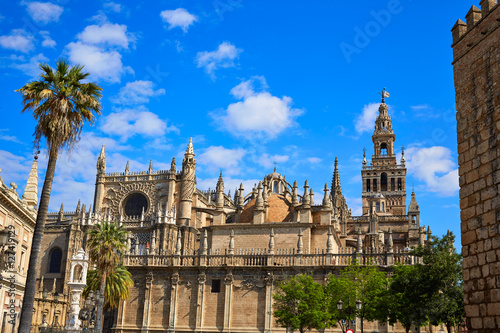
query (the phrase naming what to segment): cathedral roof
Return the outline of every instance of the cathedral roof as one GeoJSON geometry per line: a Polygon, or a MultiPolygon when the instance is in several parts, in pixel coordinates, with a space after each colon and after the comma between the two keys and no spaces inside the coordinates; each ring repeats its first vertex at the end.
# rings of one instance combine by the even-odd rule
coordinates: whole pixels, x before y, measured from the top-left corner
{"type": "MultiPolygon", "coordinates": [[[[292,221],[292,217],[291,204],[288,199],[281,195],[273,194],[269,196],[267,201],[269,206],[268,211],[268,218],[266,222],[288,222],[292,221]]],[[[242,212],[238,223],[252,223],[254,214],[256,198],[247,203],[244,207],[242,212]]]]}
{"type": "Polygon", "coordinates": [[[267,179],[281,179],[283,178],[282,175],[276,172],[276,166],[274,169],[274,172],[266,176],[267,179]]]}

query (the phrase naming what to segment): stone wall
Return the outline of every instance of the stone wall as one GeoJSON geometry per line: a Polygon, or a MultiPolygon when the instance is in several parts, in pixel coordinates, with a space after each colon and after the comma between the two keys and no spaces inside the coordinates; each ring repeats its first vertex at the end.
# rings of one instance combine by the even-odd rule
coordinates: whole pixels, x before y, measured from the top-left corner
{"type": "Polygon", "coordinates": [[[500,131],[500,9],[496,0],[484,0],[480,2],[481,10],[473,6],[466,16],[466,24],[460,19],[452,29],[453,38],[454,72],[456,95],[457,123],[457,134],[459,161],[461,221],[465,307],[468,327],[471,332],[497,332],[500,325],[500,237],[499,233],[500,211],[500,149],[499,145],[500,131]]]}

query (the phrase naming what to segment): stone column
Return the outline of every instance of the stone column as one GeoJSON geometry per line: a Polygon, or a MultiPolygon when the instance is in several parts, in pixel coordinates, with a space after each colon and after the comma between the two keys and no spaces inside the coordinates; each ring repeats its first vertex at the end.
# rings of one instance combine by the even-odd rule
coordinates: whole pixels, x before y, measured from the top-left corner
{"type": "Polygon", "coordinates": [[[231,303],[232,299],[232,295],[233,277],[232,272],[228,272],[224,280],[225,286],[225,292],[224,313],[223,328],[223,332],[230,332],[231,314],[231,309],[232,305],[231,303]]]}
{"type": "Polygon", "coordinates": [[[152,271],[148,271],[146,275],[145,288],[145,295],[143,311],[143,321],[142,325],[141,332],[148,332],[149,326],[151,295],[153,277],[153,273],[152,271]]]}
{"type": "Polygon", "coordinates": [[[170,308],[169,311],[169,326],[167,330],[167,332],[174,332],[175,330],[176,307],[178,290],[179,276],[178,272],[172,273],[171,284],[170,308]]]}
{"type": "Polygon", "coordinates": [[[274,275],[268,271],[267,275],[264,280],[265,280],[266,286],[265,293],[266,291],[265,304],[265,314],[264,333],[271,333],[271,329],[273,320],[272,312],[273,296],[273,291],[274,275]]]}
{"type": "Polygon", "coordinates": [[[204,297],[204,289],[206,281],[206,277],[205,272],[203,272],[198,275],[198,285],[196,309],[196,322],[195,331],[200,332],[202,332],[203,323],[203,319],[204,297]]]}

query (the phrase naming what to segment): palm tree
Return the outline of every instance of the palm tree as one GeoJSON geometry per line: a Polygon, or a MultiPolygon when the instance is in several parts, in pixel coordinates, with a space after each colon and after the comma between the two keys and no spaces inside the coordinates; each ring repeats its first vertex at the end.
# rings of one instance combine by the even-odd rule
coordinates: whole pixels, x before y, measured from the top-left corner
{"type": "MultiPolygon", "coordinates": [[[[126,300],[130,297],[130,292],[129,288],[133,286],[133,282],[131,278],[131,274],[124,265],[119,265],[112,270],[106,278],[105,293],[105,308],[117,308],[120,300],[126,300]]],[[[90,270],[87,275],[87,285],[83,292],[83,296],[87,297],[90,292],[93,291],[100,290],[101,278],[101,273],[97,270],[90,270]]]]}
{"type": "Polygon", "coordinates": [[[41,73],[38,81],[31,81],[17,91],[21,93],[24,105],[22,112],[31,111],[37,122],[34,134],[35,138],[34,143],[36,151],[40,146],[41,141],[45,139],[49,158],[44,183],[42,190],[32,244],[22,308],[20,316],[19,333],[30,333],[36,287],[36,276],[43,233],[58,154],[60,148],[71,149],[79,139],[85,121],[93,125],[96,115],[101,115],[101,106],[100,101],[102,88],[95,83],[83,82],[90,74],[83,72],[83,66],[70,66],[66,60],[57,60],[55,71],[48,64],[40,64],[41,73]]]}
{"type": "MultiPolygon", "coordinates": [[[[122,264],[123,255],[127,247],[127,242],[128,232],[116,222],[109,223],[105,221],[96,225],[96,227],[87,231],[88,237],[86,247],[90,257],[91,262],[96,266],[96,270],[100,273],[100,294],[105,296],[107,281],[107,277],[112,275],[116,268],[122,264]]],[[[96,331],[100,332],[102,328],[102,319],[103,305],[99,301],[98,306],[96,320],[96,331]]]]}

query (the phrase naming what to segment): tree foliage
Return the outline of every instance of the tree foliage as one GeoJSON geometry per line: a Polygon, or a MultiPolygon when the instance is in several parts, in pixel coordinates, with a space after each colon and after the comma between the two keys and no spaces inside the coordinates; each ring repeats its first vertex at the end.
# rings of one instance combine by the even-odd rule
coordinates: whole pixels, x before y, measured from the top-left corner
{"type": "MultiPolygon", "coordinates": [[[[352,264],[343,269],[338,277],[331,275],[325,287],[326,293],[328,300],[328,310],[330,314],[330,322],[333,323],[342,319],[352,320],[359,316],[362,323],[364,319],[369,321],[380,320],[384,321],[387,316],[385,298],[387,290],[387,279],[384,272],[380,271],[376,266],[360,266],[355,260],[352,264]],[[336,306],[341,299],[343,308],[340,312],[336,306]],[[356,302],[361,302],[361,309],[356,309],[356,302]]],[[[363,332],[363,324],[361,325],[361,332],[363,332]]]]}
{"type": "Polygon", "coordinates": [[[322,285],[314,281],[312,277],[308,275],[303,274],[291,277],[289,280],[283,282],[278,286],[277,291],[274,295],[274,309],[275,307],[274,315],[278,324],[288,329],[297,330],[302,333],[309,329],[320,329],[325,327],[326,318],[325,297],[324,291],[322,285]]]}
{"type": "MultiPolygon", "coordinates": [[[[131,278],[131,274],[124,265],[119,265],[112,270],[106,278],[105,293],[106,305],[104,306],[111,308],[117,308],[120,300],[125,300],[129,298],[130,294],[129,288],[133,287],[133,282],[131,278]]],[[[89,270],[87,276],[87,285],[83,292],[83,296],[87,297],[90,291],[100,290],[101,280],[101,273],[97,270],[89,270]]]]}
{"type": "Polygon", "coordinates": [[[30,331],[33,312],[34,300],[36,289],[36,276],[43,233],[50,198],[51,188],[54,176],[57,158],[60,148],[72,148],[79,139],[83,126],[87,122],[91,124],[95,121],[95,115],[101,115],[101,106],[100,102],[102,88],[93,82],[85,82],[90,74],[83,71],[83,66],[70,66],[66,60],[57,60],[55,71],[48,64],[40,64],[41,73],[38,79],[28,83],[18,90],[22,94],[23,107],[22,112],[30,111],[37,122],[34,133],[35,137],[34,143],[35,149],[39,149],[41,142],[44,138],[49,156],[44,183],[41,194],[33,237],[22,308],[20,318],[19,332],[26,333],[30,331]]]}

